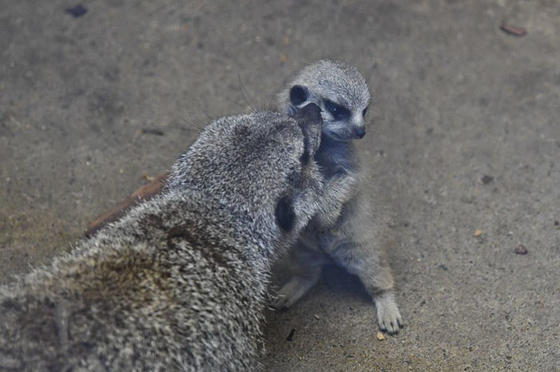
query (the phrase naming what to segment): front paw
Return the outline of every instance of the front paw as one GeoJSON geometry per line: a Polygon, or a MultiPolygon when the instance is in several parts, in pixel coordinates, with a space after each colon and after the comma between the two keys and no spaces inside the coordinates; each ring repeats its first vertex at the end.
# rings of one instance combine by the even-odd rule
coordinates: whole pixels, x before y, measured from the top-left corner
{"type": "Polygon", "coordinates": [[[279,290],[273,297],[271,300],[270,306],[274,309],[277,310],[285,310],[289,308],[295,302],[292,296],[288,293],[290,291],[286,289],[286,285],[279,290]]]}
{"type": "Polygon", "coordinates": [[[290,307],[302,297],[316,282],[315,278],[309,278],[301,276],[294,276],[279,290],[273,303],[273,307],[278,310],[286,309],[290,307]]]}
{"type": "Polygon", "coordinates": [[[403,325],[402,318],[392,292],[386,292],[375,297],[375,303],[377,311],[377,318],[380,329],[389,333],[390,334],[396,334],[403,325]]]}

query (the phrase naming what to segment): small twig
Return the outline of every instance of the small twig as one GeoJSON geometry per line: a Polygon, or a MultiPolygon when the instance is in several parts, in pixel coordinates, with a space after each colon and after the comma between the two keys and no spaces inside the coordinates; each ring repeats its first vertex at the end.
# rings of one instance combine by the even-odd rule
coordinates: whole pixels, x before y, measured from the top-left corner
{"type": "Polygon", "coordinates": [[[142,134],[149,134],[153,135],[162,136],[164,135],[164,132],[162,130],[153,128],[144,128],[141,130],[142,134]]]}
{"type": "Polygon", "coordinates": [[[125,214],[125,212],[142,201],[149,199],[161,192],[167,180],[168,174],[164,173],[155,178],[153,181],[141,187],[128,197],[106,212],[97,217],[88,227],[85,233],[86,238],[91,236],[109,223],[114,222],[125,214]]]}
{"type": "Polygon", "coordinates": [[[506,33],[519,37],[525,36],[527,33],[526,29],[521,27],[508,25],[503,23],[500,27],[500,29],[506,33]]]}

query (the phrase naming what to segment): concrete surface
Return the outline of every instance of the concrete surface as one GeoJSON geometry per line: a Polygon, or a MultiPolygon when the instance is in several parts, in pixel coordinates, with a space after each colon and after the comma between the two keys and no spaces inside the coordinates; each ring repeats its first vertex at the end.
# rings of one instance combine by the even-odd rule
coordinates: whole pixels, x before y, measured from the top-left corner
{"type": "Polygon", "coordinates": [[[320,285],[288,312],[268,313],[266,366],[269,371],[298,371],[501,370],[548,371],[560,369],[560,119],[560,4],[554,0],[524,1],[307,1],[162,1],[83,0],[87,13],[77,19],[64,11],[78,2],[64,1],[0,0],[0,281],[69,249],[88,223],[145,182],[142,175],[153,176],[167,169],[210,119],[274,104],[274,94],[304,65],[324,57],[342,59],[361,69],[374,93],[368,134],[362,143],[365,160],[376,174],[370,190],[390,208],[394,221],[388,226],[393,243],[390,253],[399,290],[398,299],[407,327],[397,336],[377,341],[373,305],[355,280],[334,268],[327,269],[320,285]],[[513,37],[498,29],[502,21],[527,28],[527,36],[513,37]],[[518,245],[526,246],[527,255],[513,253],[518,245]],[[142,129],[159,130],[163,135],[144,133],[142,129]],[[285,340],[293,328],[292,342],[285,340]]]}

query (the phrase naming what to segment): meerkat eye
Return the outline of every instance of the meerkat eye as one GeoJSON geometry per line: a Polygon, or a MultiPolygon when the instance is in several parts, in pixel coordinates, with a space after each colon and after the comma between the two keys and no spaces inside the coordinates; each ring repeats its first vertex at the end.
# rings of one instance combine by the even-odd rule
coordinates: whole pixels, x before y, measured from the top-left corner
{"type": "Polygon", "coordinates": [[[365,119],[365,117],[368,111],[369,106],[368,106],[363,110],[362,114],[365,119]]]}
{"type": "Polygon", "coordinates": [[[333,102],[325,98],[324,102],[326,110],[331,114],[336,121],[349,119],[351,115],[351,113],[348,109],[343,106],[333,102]]]}
{"type": "Polygon", "coordinates": [[[305,102],[308,98],[308,92],[306,88],[305,87],[298,85],[294,85],[290,90],[290,101],[292,105],[297,106],[298,106],[305,102]]]}

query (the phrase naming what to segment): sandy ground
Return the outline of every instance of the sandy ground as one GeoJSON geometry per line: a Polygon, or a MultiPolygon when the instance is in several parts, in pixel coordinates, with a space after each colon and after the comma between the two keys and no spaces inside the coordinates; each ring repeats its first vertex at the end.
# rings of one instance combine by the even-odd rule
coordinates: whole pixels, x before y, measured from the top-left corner
{"type": "Polygon", "coordinates": [[[283,313],[268,313],[266,366],[269,371],[417,371],[560,370],[560,4],[554,0],[473,2],[428,0],[411,2],[373,1],[148,1],[100,0],[82,1],[88,12],[77,18],[64,10],[78,4],[71,1],[0,1],[0,282],[4,282],[72,246],[92,220],[156,174],[166,170],[212,118],[273,106],[276,92],[303,66],[323,57],[343,60],[360,68],[374,93],[368,134],[361,142],[364,162],[375,174],[369,190],[389,211],[390,256],[399,290],[397,298],[407,327],[397,335],[378,342],[373,305],[356,280],[333,267],[325,270],[321,284],[292,309],[283,313]],[[525,37],[510,36],[499,29],[503,22],[527,28],[525,37]],[[528,254],[515,254],[514,249],[523,244],[528,254]]]}

